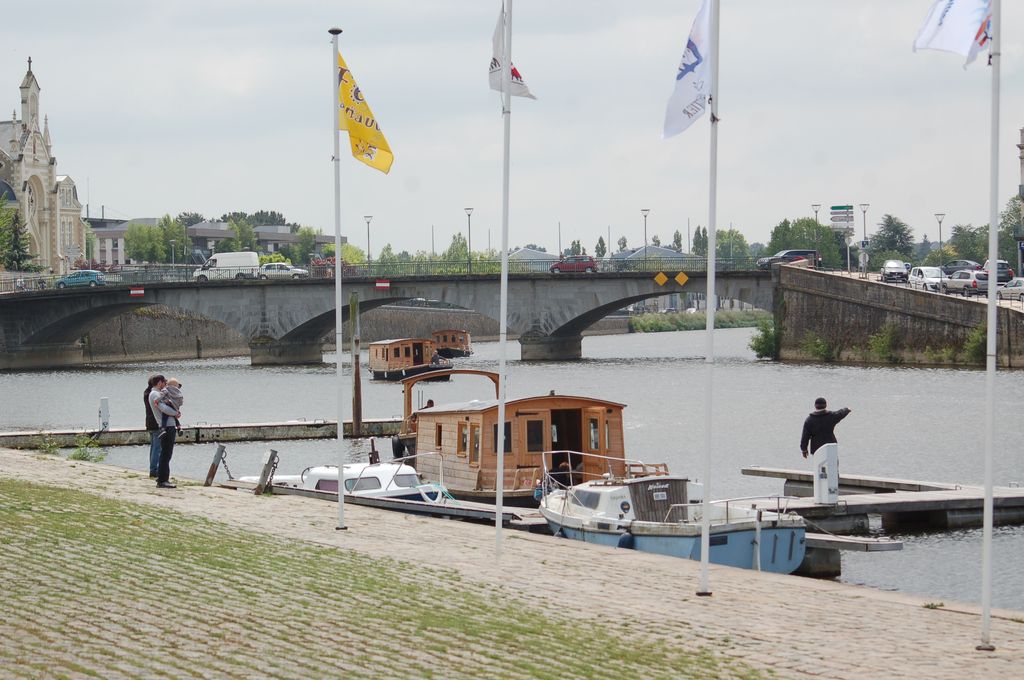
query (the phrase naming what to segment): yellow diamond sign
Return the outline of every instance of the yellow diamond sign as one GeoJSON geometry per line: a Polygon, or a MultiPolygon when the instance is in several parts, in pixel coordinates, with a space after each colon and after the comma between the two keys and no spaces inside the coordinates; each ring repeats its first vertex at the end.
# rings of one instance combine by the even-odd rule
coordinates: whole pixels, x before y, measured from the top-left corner
{"type": "Polygon", "coordinates": [[[677,283],[681,286],[685,285],[688,280],[688,276],[683,272],[679,272],[674,278],[677,283]]]}
{"type": "Polygon", "coordinates": [[[659,272],[654,278],[654,280],[659,286],[663,286],[669,279],[663,272],[659,272]]]}

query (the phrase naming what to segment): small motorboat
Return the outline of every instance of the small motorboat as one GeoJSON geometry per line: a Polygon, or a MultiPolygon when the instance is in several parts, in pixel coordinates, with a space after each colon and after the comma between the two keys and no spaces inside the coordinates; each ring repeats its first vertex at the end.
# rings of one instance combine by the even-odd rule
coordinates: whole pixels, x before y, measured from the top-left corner
{"type": "MultiPolygon", "coordinates": [[[[697,560],[701,559],[702,512],[703,485],[682,477],[667,474],[667,469],[656,470],[660,474],[646,474],[651,469],[636,461],[627,461],[624,475],[607,472],[598,477],[577,481],[558,476],[558,472],[547,473],[539,509],[555,535],[593,543],[697,560]],[[639,471],[639,476],[631,476],[630,471],[639,471]]],[[[768,511],[754,507],[748,498],[713,501],[710,505],[709,561],[716,564],[788,574],[799,568],[805,553],[805,522],[798,514],[785,512],[782,497],[775,497],[777,511],[768,511]]],[[[571,457],[591,455],[571,451],[571,457]]],[[[548,452],[545,461],[555,452],[548,452]]]]}
{"type": "MultiPolygon", "coordinates": [[[[351,463],[343,465],[345,493],[360,496],[422,501],[435,503],[443,501],[446,496],[445,487],[436,483],[424,483],[413,466],[399,462],[351,463]]],[[[338,489],[338,467],[333,465],[310,466],[297,475],[274,475],[272,485],[336,493],[338,489]]],[[[259,477],[241,477],[239,481],[258,482],[259,477]]]]}

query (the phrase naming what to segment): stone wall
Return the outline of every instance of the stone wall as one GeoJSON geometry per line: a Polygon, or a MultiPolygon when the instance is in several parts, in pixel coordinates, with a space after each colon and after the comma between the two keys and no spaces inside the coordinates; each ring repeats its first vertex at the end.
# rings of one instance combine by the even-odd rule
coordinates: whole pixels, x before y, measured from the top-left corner
{"type": "MultiPolygon", "coordinates": [[[[84,338],[84,354],[87,362],[109,362],[157,359],[175,359],[249,355],[249,345],[240,334],[222,323],[163,306],[154,306],[138,309],[121,315],[92,329],[84,338]]],[[[468,310],[389,306],[376,309],[363,315],[361,321],[362,343],[397,337],[430,337],[432,331],[447,328],[466,329],[476,341],[496,340],[499,332],[497,321],[468,310]]],[[[628,318],[623,316],[603,319],[586,331],[584,335],[628,333],[628,318]]],[[[333,335],[325,339],[325,348],[333,349],[333,335]]],[[[349,327],[346,323],[345,338],[349,337],[349,327]]]]}
{"type": "MultiPolygon", "coordinates": [[[[819,359],[808,354],[802,346],[809,333],[817,336],[833,350],[837,361],[880,361],[868,351],[870,338],[888,324],[895,326],[894,354],[900,362],[926,364],[943,363],[942,354],[961,352],[969,334],[986,323],[986,306],[983,298],[967,299],[915,290],[903,286],[885,285],[873,280],[805,270],[793,267],[778,267],[774,309],[776,325],[781,331],[780,359],[819,359]]],[[[1000,305],[997,317],[998,338],[997,345],[998,364],[1003,367],[1024,367],[1024,310],[1000,305]]]]}

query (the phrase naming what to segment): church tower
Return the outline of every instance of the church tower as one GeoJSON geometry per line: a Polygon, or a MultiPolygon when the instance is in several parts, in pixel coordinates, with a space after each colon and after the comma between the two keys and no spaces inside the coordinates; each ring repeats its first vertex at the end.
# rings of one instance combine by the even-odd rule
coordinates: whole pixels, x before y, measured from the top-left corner
{"type": "Polygon", "coordinates": [[[34,127],[38,127],[39,111],[39,99],[40,87],[31,68],[32,61],[30,56],[28,59],[28,70],[20,86],[22,114],[21,118],[22,124],[30,130],[34,127]]]}

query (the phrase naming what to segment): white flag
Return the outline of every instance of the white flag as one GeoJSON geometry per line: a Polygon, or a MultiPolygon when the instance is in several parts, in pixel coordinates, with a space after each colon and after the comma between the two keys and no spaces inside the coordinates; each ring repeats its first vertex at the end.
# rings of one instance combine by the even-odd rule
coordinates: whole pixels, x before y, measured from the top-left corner
{"type": "Polygon", "coordinates": [[[921,49],[932,49],[953,52],[966,57],[965,67],[973,61],[978,53],[987,46],[991,38],[990,30],[991,24],[990,0],[937,0],[932,7],[926,20],[914,42],[914,51],[921,49]]]}
{"type": "MultiPolygon", "coordinates": [[[[504,51],[504,5],[499,15],[492,42],[493,46],[489,72],[489,78],[490,90],[503,91],[502,83],[503,79],[502,68],[502,63],[504,51]]],[[[513,62],[511,69],[510,90],[510,96],[521,96],[536,99],[530,92],[513,62]]]]}
{"type": "Polygon", "coordinates": [[[682,132],[704,113],[711,87],[710,53],[710,24],[708,6],[708,0],[704,0],[694,21],[676,76],[675,88],[669,100],[666,112],[662,138],[666,139],[682,132]]]}

